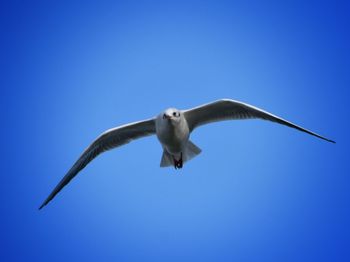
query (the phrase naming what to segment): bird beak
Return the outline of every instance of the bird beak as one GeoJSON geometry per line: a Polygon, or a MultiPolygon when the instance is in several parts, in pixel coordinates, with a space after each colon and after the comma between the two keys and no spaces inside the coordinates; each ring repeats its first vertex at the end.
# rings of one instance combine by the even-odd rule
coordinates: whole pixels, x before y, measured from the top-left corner
{"type": "Polygon", "coordinates": [[[163,114],[163,119],[167,119],[170,120],[171,118],[172,117],[166,114],[163,114]]]}

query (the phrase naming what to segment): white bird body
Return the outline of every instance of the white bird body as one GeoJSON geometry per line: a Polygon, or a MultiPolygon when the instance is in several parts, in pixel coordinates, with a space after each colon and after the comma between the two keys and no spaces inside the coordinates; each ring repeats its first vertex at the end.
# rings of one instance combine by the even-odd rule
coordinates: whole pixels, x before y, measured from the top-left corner
{"type": "Polygon", "coordinates": [[[165,150],[169,153],[175,155],[180,154],[182,150],[186,147],[188,139],[190,134],[189,129],[187,123],[182,114],[178,117],[174,116],[173,113],[177,114],[178,110],[176,109],[172,108],[167,110],[159,115],[158,115],[155,122],[156,130],[156,134],[160,142],[165,150]]]}
{"type": "Polygon", "coordinates": [[[39,208],[40,209],[53,199],[58,192],[67,184],[90,162],[101,153],[128,143],[139,138],[155,134],[162,145],[163,152],[160,167],[174,166],[176,168],[182,168],[183,163],[198,155],[202,151],[194,143],[189,140],[191,132],[196,128],[202,125],[217,121],[241,119],[252,119],[257,118],[274,122],[294,128],[330,142],[335,142],[274,115],[263,110],[245,103],[228,99],[223,99],[187,110],[179,110],[174,108],[170,108],[161,113],[157,117],[142,121],[132,123],[110,129],[100,135],[83,153],[39,208]]]}

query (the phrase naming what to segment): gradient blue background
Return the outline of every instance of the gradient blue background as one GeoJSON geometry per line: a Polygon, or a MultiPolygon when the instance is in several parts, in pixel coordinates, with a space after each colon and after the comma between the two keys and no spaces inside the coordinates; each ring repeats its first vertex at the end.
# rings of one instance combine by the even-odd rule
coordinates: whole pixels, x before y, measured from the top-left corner
{"type": "Polygon", "coordinates": [[[349,4],[339,1],[195,1],[61,2],[1,1],[1,83],[2,149],[0,239],[0,261],[350,261],[349,129],[347,125],[349,118],[349,4]],[[150,117],[171,106],[185,109],[223,97],[244,101],[265,109],[337,141],[335,145],[291,129],[268,122],[254,120],[223,122],[203,127],[192,134],[192,140],[203,150],[202,154],[179,170],[159,168],[161,148],[155,137],[146,138],[101,155],[85,169],[46,207],[39,212],[38,207],[89,143],[105,129],[150,117]]]}

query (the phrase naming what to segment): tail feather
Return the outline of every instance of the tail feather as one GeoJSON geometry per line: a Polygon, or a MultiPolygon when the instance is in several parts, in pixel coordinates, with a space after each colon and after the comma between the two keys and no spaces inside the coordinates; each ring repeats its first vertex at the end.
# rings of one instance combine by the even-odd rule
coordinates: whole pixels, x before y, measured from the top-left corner
{"type": "MultiPolygon", "coordinates": [[[[188,143],[182,155],[183,159],[183,163],[190,160],[196,156],[201,153],[201,149],[195,145],[195,144],[190,141],[188,141],[188,143]]],[[[161,160],[160,167],[164,167],[173,166],[174,164],[173,156],[164,149],[163,152],[161,160]]]]}
{"type": "Polygon", "coordinates": [[[184,153],[183,154],[183,161],[185,162],[190,160],[199,154],[200,154],[202,150],[193,143],[194,142],[188,141],[188,143],[184,153]]]}
{"type": "Polygon", "coordinates": [[[173,166],[173,159],[171,155],[170,155],[164,148],[163,153],[161,160],[160,167],[164,167],[173,166]]]}

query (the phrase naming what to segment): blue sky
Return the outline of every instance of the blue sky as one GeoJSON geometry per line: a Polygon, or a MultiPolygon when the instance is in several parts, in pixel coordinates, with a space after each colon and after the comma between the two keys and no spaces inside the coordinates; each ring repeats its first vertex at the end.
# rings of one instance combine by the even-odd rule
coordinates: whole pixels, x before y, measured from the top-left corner
{"type": "Polygon", "coordinates": [[[349,52],[349,4],[341,1],[147,1],[76,2],[50,1],[44,2],[2,1],[1,6],[1,106],[3,147],[0,192],[2,207],[0,261],[349,261],[350,228],[348,147],[349,52]],[[332,144],[294,130],[268,122],[255,120],[223,122],[201,127],[190,137],[203,151],[200,156],[187,163],[182,170],[160,169],[161,148],[155,137],[146,138],[101,155],[88,166],[47,206],[39,212],[38,207],[89,143],[108,128],[154,116],[167,107],[189,108],[221,98],[230,98],[250,103],[337,141],[332,144]]]}

